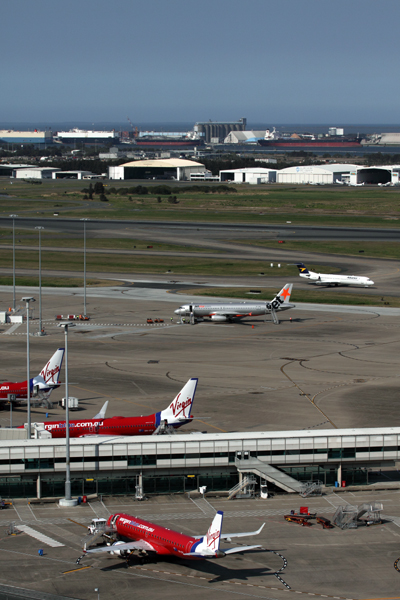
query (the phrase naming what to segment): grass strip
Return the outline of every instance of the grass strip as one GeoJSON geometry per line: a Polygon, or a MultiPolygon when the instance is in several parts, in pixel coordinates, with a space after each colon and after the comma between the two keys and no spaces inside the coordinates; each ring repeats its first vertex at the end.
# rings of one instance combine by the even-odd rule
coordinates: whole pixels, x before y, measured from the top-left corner
{"type": "MultiPolygon", "coordinates": [[[[99,273],[109,272],[118,273],[140,273],[178,275],[199,275],[207,277],[218,276],[254,276],[262,273],[261,277],[275,276],[280,275],[292,279],[298,279],[298,269],[293,265],[284,265],[280,268],[271,268],[268,262],[263,261],[224,259],[220,258],[210,259],[191,257],[138,256],[134,257],[122,254],[108,254],[104,253],[94,254],[87,253],[86,258],[87,271],[99,273]]],[[[83,253],[46,251],[42,250],[42,269],[62,270],[83,272],[83,253]]],[[[22,268],[38,269],[38,251],[17,250],[16,255],[16,268],[22,268]]],[[[2,249],[0,254],[3,267],[12,266],[12,250],[2,249]]],[[[339,270],[328,266],[323,266],[324,272],[329,273],[336,272],[339,270]]],[[[308,266],[313,269],[313,264],[308,266]]]]}
{"type": "Polygon", "coordinates": [[[284,244],[280,244],[278,240],[230,240],[230,242],[260,247],[268,249],[292,250],[297,251],[301,260],[301,252],[307,252],[338,255],[357,256],[372,258],[394,259],[399,261],[400,257],[400,243],[396,242],[361,242],[342,241],[338,242],[332,241],[288,241],[284,240],[284,244]]]}
{"type": "MultiPolygon", "coordinates": [[[[83,287],[83,278],[59,277],[42,276],[42,287],[83,287]]],[[[30,276],[16,276],[16,286],[23,287],[39,287],[38,277],[30,276]]],[[[86,280],[86,284],[88,287],[115,286],[116,282],[114,281],[90,278],[86,280]]],[[[0,279],[0,285],[5,286],[13,286],[13,280],[12,276],[2,276],[0,279]]]]}

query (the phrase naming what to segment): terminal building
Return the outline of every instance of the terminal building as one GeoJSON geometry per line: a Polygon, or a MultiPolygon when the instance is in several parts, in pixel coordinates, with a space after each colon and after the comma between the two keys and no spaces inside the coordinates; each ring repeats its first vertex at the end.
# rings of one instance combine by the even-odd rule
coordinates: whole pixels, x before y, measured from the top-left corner
{"type": "MultiPolygon", "coordinates": [[[[132,494],[139,485],[145,494],[159,493],[186,492],[207,485],[207,490],[228,491],[250,474],[267,481],[278,489],[297,494],[304,482],[321,481],[325,486],[367,484],[370,471],[388,467],[396,467],[400,457],[400,427],[387,428],[307,430],[267,432],[249,432],[121,437],[100,437],[72,438],[70,444],[70,460],[72,495],[79,496],[93,493],[112,494],[132,494]]],[[[66,466],[66,444],[64,439],[5,439],[3,435],[0,444],[0,497],[26,497],[63,496],[66,466]]],[[[16,431],[24,435],[25,430],[7,430],[15,436],[16,431]]]]}

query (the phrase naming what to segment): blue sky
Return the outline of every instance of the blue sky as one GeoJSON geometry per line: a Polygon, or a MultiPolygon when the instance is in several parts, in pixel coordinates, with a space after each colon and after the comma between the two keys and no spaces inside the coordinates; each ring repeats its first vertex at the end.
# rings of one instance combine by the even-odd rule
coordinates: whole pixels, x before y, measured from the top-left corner
{"type": "Polygon", "coordinates": [[[400,2],[395,0],[166,0],[14,0],[3,4],[1,11],[2,31],[0,46],[2,52],[0,122],[104,121],[124,121],[128,115],[134,123],[209,120],[234,120],[245,116],[250,123],[399,123],[400,2]]]}

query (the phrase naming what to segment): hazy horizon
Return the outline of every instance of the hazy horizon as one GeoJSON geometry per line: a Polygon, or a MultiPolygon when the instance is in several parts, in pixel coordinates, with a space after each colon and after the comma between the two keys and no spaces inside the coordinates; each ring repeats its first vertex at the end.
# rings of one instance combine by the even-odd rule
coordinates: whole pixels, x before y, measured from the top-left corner
{"type": "Polygon", "coordinates": [[[398,123],[400,82],[396,75],[400,59],[398,25],[400,18],[400,4],[394,0],[338,0],[334,3],[312,0],[274,2],[270,0],[203,0],[202,5],[189,0],[148,0],[144,3],[127,0],[94,0],[59,2],[51,0],[15,0],[2,6],[2,35],[0,40],[3,56],[0,117],[4,124],[25,123],[122,123],[129,117],[134,124],[155,123],[193,123],[197,121],[234,121],[246,115],[249,125],[263,123],[270,126],[282,123],[343,125],[355,123],[398,123]]]}

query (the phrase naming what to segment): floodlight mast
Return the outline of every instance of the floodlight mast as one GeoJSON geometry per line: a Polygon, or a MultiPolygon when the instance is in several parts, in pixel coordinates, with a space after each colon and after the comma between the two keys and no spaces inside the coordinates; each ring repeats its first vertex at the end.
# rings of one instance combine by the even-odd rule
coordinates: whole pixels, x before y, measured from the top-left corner
{"type": "Polygon", "coordinates": [[[26,311],[27,333],[27,438],[30,439],[31,437],[31,416],[30,393],[30,359],[29,328],[29,303],[35,301],[35,298],[31,297],[23,297],[22,301],[26,303],[26,311]]]}
{"type": "Polygon", "coordinates": [[[59,504],[62,506],[74,506],[78,503],[76,499],[72,499],[71,492],[70,460],[70,442],[69,419],[69,401],[68,378],[68,329],[75,326],[73,323],[65,321],[58,324],[58,326],[64,328],[65,344],[65,392],[66,396],[65,400],[66,404],[65,408],[66,412],[66,469],[65,492],[65,499],[60,499],[59,504]]]}

